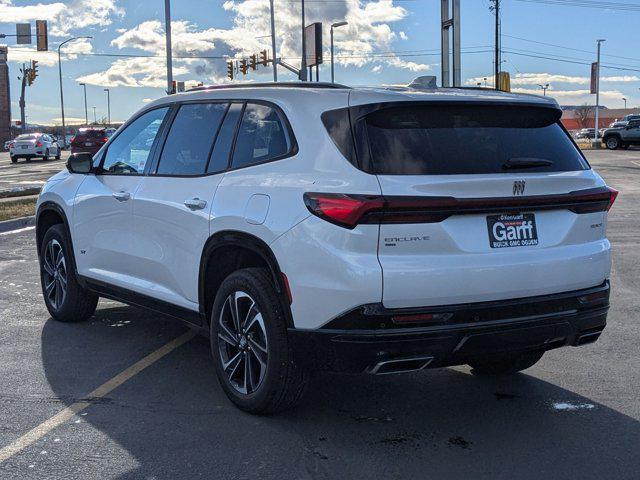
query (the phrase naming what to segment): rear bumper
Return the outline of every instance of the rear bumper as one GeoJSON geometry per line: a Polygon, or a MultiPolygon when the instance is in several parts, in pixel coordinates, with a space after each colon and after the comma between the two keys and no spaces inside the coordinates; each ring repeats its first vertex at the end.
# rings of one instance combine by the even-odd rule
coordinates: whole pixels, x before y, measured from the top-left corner
{"type": "Polygon", "coordinates": [[[384,361],[420,358],[431,368],[463,364],[475,359],[498,353],[538,350],[548,350],[568,345],[577,346],[594,342],[605,328],[609,302],[609,282],[596,287],[564,293],[511,300],[415,309],[386,309],[379,304],[362,306],[332,321],[323,328],[313,330],[289,329],[289,337],[297,362],[316,369],[355,373],[375,370],[384,361]]]}

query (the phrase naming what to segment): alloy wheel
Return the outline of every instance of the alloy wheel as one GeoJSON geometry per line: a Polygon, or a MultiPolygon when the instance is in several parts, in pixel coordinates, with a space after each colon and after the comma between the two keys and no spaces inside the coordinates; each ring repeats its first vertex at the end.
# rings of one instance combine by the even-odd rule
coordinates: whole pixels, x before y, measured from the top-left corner
{"type": "Polygon", "coordinates": [[[258,389],[265,375],[268,361],[268,347],[267,336],[263,317],[255,300],[248,293],[241,291],[235,291],[226,298],[218,318],[218,347],[222,368],[232,387],[238,392],[244,394],[251,394],[258,389]]]}
{"type": "Polygon", "coordinates": [[[47,245],[43,260],[45,295],[51,306],[56,310],[60,308],[66,297],[68,275],[64,253],[62,246],[56,239],[52,239],[47,245]]]}

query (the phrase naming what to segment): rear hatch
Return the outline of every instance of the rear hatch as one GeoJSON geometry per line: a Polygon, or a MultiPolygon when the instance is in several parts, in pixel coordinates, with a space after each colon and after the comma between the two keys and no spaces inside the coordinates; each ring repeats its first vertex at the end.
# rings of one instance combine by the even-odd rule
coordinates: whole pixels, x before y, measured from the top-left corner
{"type": "Polygon", "coordinates": [[[520,298],[587,288],[604,283],[610,268],[609,244],[605,237],[606,213],[615,195],[593,171],[559,123],[560,111],[547,105],[505,105],[459,102],[403,102],[350,109],[360,168],[378,177],[384,202],[383,211],[377,214],[380,222],[379,259],[383,272],[383,304],[389,308],[417,307],[520,298]]]}
{"type": "Polygon", "coordinates": [[[20,135],[14,140],[13,145],[14,150],[18,153],[21,151],[30,151],[34,150],[37,139],[35,135],[20,135]]]}
{"type": "Polygon", "coordinates": [[[108,141],[105,130],[99,129],[87,129],[85,130],[81,130],[72,138],[71,143],[72,149],[80,151],[96,152],[108,141]]]}

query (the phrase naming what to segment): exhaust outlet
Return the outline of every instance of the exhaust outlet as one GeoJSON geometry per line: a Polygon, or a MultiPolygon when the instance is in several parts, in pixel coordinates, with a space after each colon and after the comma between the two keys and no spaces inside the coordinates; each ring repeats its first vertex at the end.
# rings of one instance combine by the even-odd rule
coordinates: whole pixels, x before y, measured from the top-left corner
{"type": "Polygon", "coordinates": [[[412,372],[424,369],[433,361],[433,356],[421,356],[419,357],[413,357],[394,359],[382,361],[376,364],[368,370],[368,373],[378,375],[382,375],[412,372]]]}

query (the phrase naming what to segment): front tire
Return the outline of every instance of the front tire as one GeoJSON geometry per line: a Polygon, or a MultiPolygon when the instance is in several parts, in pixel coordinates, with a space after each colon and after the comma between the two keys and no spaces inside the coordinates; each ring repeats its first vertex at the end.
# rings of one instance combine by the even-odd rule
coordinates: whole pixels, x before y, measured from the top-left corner
{"type": "Polygon", "coordinates": [[[615,150],[620,147],[620,143],[621,143],[618,137],[614,136],[605,139],[605,144],[607,149],[614,150],[615,150]]]}
{"type": "Polygon", "coordinates": [[[291,408],[301,399],[306,383],[306,372],[294,362],[288,343],[286,320],[279,297],[272,280],[265,270],[257,268],[248,268],[234,272],[223,281],[217,292],[211,313],[210,330],[211,349],[218,378],[223,389],[230,400],[241,410],[255,414],[271,414],[291,408]]]}
{"type": "Polygon", "coordinates": [[[85,321],[93,315],[96,309],[98,301],[98,296],[82,287],[77,281],[72,264],[72,252],[71,245],[63,225],[57,224],[50,227],[44,235],[40,251],[40,271],[42,290],[46,306],[52,318],[61,322],[78,322],[85,321]]]}
{"type": "Polygon", "coordinates": [[[504,354],[489,358],[468,363],[472,368],[471,373],[475,375],[504,375],[513,374],[531,367],[541,359],[544,353],[543,351],[532,351],[527,352],[504,354]]]}

